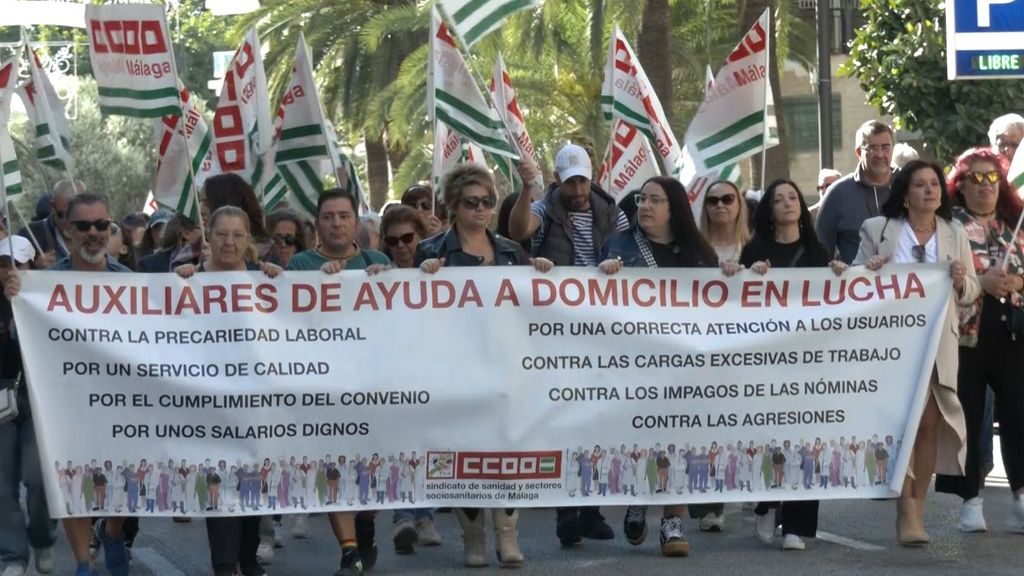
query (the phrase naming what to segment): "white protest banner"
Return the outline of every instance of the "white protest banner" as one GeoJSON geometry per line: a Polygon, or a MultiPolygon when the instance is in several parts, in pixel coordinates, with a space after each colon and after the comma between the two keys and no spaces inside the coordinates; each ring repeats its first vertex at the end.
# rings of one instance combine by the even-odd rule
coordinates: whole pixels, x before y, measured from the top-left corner
{"type": "Polygon", "coordinates": [[[0,211],[7,211],[6,202],[23,193],[20,166],[8,127],[11,110],[11,101],[14,96],[18,72],[18,61],[16,57],[0,65],[0,170],[2,170],[2,185],[0,191],[4,199],[0,207],[0,211]]]}
{"type": "Polygon", "coordinates": [[[728,279],[716,270],[625,270],[612,277],[591,269],[561,268],[544,275],[527,268],[444,269],[432,276],[409,270],[382,274],[289,272],[273,280],[258,273],[208,273],[194,276],[28,271],[13,303],[33,405],[47,407],[34,415],[52,515],[96,515],[76,481],[98,472],[126,487],[124,499],[104,503],[98,514],[211,515],[440,506],[539,506],[652,504],[766,500],[893,497],[900,489],[924,405],[939,338],[957,320],[945,317],[951,288],[947,266],[892,266],[875,273],[856,268],[837,279],[829,269],[773,270],[767,277],[744,272],[728,279]],[[207,490],[174,503],[164,480],[168,474],[204,474],[207,490]],[[300,481],[312,474],[332,480],[322,494],[300,481]],[[261,492],[261,472],[270,489],[261,492]]]}
{"type": "Polygon", "coordinates": [[[698,177],[728,166],[778,144],[778,136],[769,81],[768,57],[770,12],[766,10],[734,49],[708,89],[704,101],[688,127],[685,137],[685,151],[679,160],[680,180],[687,183],[698,177]]]}
{"type": "Polygon", "coordinates": [[[601,104],[606,119],[619,118],[637,127],[653,142],[666,173],[670,173],[677,164],[681,149],[664,112],[662,105],[636,55],[620,29],[616,26],[610,41],[601,96],[601,104]]]}
{"type": "Polygon", "coordinates": [[[271,117],[267,83],[258,36],[254,27],[249,31],[225,72],[223,83],[213,121],[214,147],[222,171],[237,173],[255,188],[259,188],[264,172],[264,154],[270,151],[274,134],[271,117]]]}
{"type": "Polygon", "coordinates": [[[91,4],[86,7],[86,23],[92,69],[97,82],[100,106],[102,113],[150,118],[181,114],[174,60],[163,4],[120,4],[98,5],[91,4]]]}
{"type": "Polygon", "coordinates": [[[37,54],[26,41],[26,45],[29,80],[18,90],[35,132],[35,146],[39,161],[51,167],[73,173],[72,160],[70,150],[70,130],[64,106],[55,89],[45,72],[37,54]]]}
{"type": "Polygon", "coordinates": [[[646,137],[634,126],[617,118],[613,124],[613,132],[600,168],[597,183],[618,202],[628,192],[639,189],[647,179],[660,175],[655,156],[646,137]]]}

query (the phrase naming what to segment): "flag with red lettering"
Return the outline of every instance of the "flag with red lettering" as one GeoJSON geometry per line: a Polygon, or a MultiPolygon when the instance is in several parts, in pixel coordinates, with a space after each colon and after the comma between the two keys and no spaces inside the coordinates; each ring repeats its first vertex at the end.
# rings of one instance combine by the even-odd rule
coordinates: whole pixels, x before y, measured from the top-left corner
{"type": "Polygon", "coordinates": [[[8,126],[11,110],[11,101],[15,93],[19,64],[17,56],[0,65],[0,168],[2,168],[2,186],[0,186],[0,194],[4,195],[4,200],[0,207],[0,211],[6,210],[6,201],[23,192],[19,164],[12,139],[8,130],[8,126]]]}
{"type": "Polygon", "coordinates": [[[260,44],[256,29],[252,28],[247,34],[234,56],[225,73],[213,121],[214,148],[218,163],[223,171],[236,173],[248,182],[255,189],[261,189],[264,172],[264,157],[270,150],[273,140],[273,133],[266,75],[263,63],[260,44]]]}
{"type": "Polygon", "coordinates": [[[685,183],[696,177],[719,171],[778,143],[778,136],[770,87],[768,51],[769,47],[770,12],[767,9],[730,54],[725,65],[719,71],[707,92],[705,99],[688,128],[685,138],[685,153],[680,162],[680,180],[685,183]]]}
{"type": "Polygon", "coordinates": [[[670,173],[677,163],[681,150],[679,143],[670,127],[659,99],[633,50],[620,29],[616,27],[609,44],[608,57],[601,97],[601,104],[606,119],[618,118],[633,125],[651,140],[665,173],[670,173]]]}
{"type": "Polygon", "coordinates": [[[442,180],[445,173],[462,163],[471,162],[486,165],[486,161],[483,150],[448,126],[441,122],[437,122],[434,137],[432,176],[433,190],[438,198],[443,198],[442,180]]]}
{"type": "Polygon", "coordinates": [[[613,132],[600,168],[597,181],[601,187],[614,197],[617,202],[629,192],[639,189],[647,179],[660,175],[657,160],[648,140],[635,126],[616,118],[613,124],[613,132]]]}
{"type": "Polygon", "coordinates": [[[100,109],[105,114],[124,115],[137,117],[156,118],[181,113],[178,97],[177,77],[163,4],[112,4],[100,5],[90,4],[85,7],[86,24],[92,68],[98,87],[100,109]]]}
{"type": "Polygon", "coordinates": [[[156,202],[152,189],[148,193],[141,212],[148,216],[153,214],[159,207],[156,202]]]}
{"type": "MultiPolygon", "coordinates": [[[[523,114],[519,106],[513,86],[502,56],[499,51],[490,85],[490,90],[493,104],[508,130],[509,134],[519,153],[520,157],[527,158],[537,161],[534,145],[527,131],[523,114]]],[[[503,163],[499,161],[499,166],[504,166],[502,173],[513,182],[516,190],[521,189],[521,184],[517,171],[511,171],[507,162],[503,163]]],[[[539,200],[544,192],[543,177],[539,173],[532,189],[539,200]]]]}
{"type": "Polygon", "coordinates": [[[73,172],[70,150],[70,130],[64,106],[55,89],[46,74],[37,54],[26,40],[26,47],[29,77],[27,82],[20,87],[18,91],[35,132],[34,144],[40,162],[57,169],[73,172]]]}
{"type": "Polygon", "coordinates": [[[154,192],[154,196],[157,203],[197,222],[198,210],[197,202],[198,191],[209,176],[222,173],[212,149],[213,141],[212,132],[187,89],[179,83],[183,115],[166,115],[158,125],[158,164],[154,192]],[[193,187],[193,172],[195,176],[195,182],[193,187]]]}

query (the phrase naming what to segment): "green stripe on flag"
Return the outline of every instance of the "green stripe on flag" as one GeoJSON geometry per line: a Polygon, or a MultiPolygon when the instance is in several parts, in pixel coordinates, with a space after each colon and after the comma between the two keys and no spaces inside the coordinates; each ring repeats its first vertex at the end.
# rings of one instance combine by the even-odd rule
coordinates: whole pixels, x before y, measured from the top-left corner
{"type": "Polygon", "coordinates": [[[613,106],[615,111],[619,113],[619,115],[624,117],[623,119],[633,124],[639,129],[650,128],[651,124],[649,117],[645,114],[638,113],[621,102],[616,101],[613,106]]]}
{"type": "Polygon", "coordinates": [[[328,156],[327,146],[312,146],[280,151],[276,154],[275,163],[283,163],[328,156]]]}
{"type": "Polygon", "coordinates": [[[3,171],[4,175],[12,174],[19,171],[19,165],[17,160],[12,160],[3,163],[3,171]]]}
{"type": "Polygon", "coordinates": [[[65,165],[64,161],[57,159],[48,159],[44,160],[40,160],[43,164],[56,169],[65,169],[65,165]]]}
{"type": "Polygon", "coordinates": [[[698,141],[697,146],[697,150],[702,150],[722,142],[751,127],[755,126],[763,121],[764,115],[763,110],[759,110],[751,114],[726,127],[718,132],[702,140],[698,141]]]}
{"type": "MultiPolygon", "coordinates": [[[[495,8],[491,13],[486,16],[476,25],[464,34],[464,39],[468,44],[472,44],[512,13],[527,7],[533,3],[532,0],[510,0],[495,8]]],[[[489,2],[488,0],[475,0],[457,12],[457,14],[466,12],[471,6],[489,2]]],[[[463,20],[456,16],[456,20],[463,20]]]]}
{"type": "Polygon", "coordinates": [[[764,142],[763,134],[758,134],[714,156],[705,159],[705,167],[712,168],[728,163],[736,162],[744,157],[749,152],[763,146],[764,142]]]}
{"type": "MultiPolygon", "coordinates": [[[[309,197],[308,190],[299,179],[299,176],[294,173],[289,165],[282,165],[278,167],[280,174],[302,206],[311,214],[316,214],[316,205],[309,197]]],[[[301,162],[294,164],[302,171],[311,170],[307,162],[301,162]]],[[[308,173],[306,177],[308,180],[308,173]]]]}
{"type": "Polygon", "coordinates": [[[487,148],[491,150],[496,150],[507,154],[512,152],[507,140],[501,139],[497,139],[482,135],[448,114],[443,108],[438,108],[436,112],[437,118],[479,145],[487,148]]]}
{"type": "Polygon", "coordinates": [[[1014,178],[1011,182],[1019,191],[1024,185],[1024,173],[1021,173],[1014,178]]]}
{"type": "Polygon", "coordinates": [[[36,136],[39,137],[49,135],[50,131],[48,124],[40,124],[36,126],[36,136]]]}
{"type": "Polygon", "coordinates": [[[435,91],[435,99],[468,116],[470,119],[484,127],[496,130],[501,130],[504,126],[501,121],[481,112],[467,103],[448,93],[439,89],[435,91]]]}
{"type": "Polygon", "coordinates": [[[6,187],[6,193],[9,199],[13,196],[21,194],[23,192],[22,183],[17,183],[6,187]]]}
{"type": "Polygon", "coordinates": [[[151,109],[143,108],[137,108],[122,106],[105,106],[101,104],[100,109],[101,113],[108,115],[117,115],[141,118],[161,118],[165,116],[181,116],[181,108],[177,105],[170,105],[151,109]]]}
{"type": "Polygon", "coordinates": [[[171,87],[149,90],[137,90],[125,88],[98,87],[98,95],[101,97],[106,97],[129,98],[139,100],[153,100],[165,98],[179,98],[179,94],[176,88],[171,87]]]}
{"type": "Polygon", "coordinates": [[[280,140],[285,140],[311,136],[315,136],[322,135],[324,132],[322,125],[318,124],[309,125],[296,127],[282,130],[280,140]]]}

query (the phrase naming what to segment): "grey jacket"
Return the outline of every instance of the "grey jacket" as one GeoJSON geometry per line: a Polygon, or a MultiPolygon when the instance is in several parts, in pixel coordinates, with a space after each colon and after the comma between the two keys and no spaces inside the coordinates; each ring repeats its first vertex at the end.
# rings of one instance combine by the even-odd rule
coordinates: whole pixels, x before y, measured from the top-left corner
{"type": "Polygon", "coordinates": [[[863,179],[859,163],[854,172],[838,180],[830,186],[822,203],[817,218],[816,228],[818,236],[830,258],[838,251],[838,258],[848,264],[852,263],[857,254],[860,243],[860,229],[865,220],[881,215],[881,208],[889,198],[890,186],[872,186],[863,179]]]}

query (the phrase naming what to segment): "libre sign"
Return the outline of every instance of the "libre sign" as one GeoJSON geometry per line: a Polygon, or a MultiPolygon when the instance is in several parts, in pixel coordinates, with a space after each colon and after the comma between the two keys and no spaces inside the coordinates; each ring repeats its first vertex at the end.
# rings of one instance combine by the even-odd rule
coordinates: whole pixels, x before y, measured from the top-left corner
{"type": "Polygon", "coordinates": [[[947,74],[949,79],[1010,78],[1024,78],[1024,0],[946,0],[947,74]]]}

